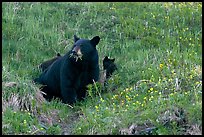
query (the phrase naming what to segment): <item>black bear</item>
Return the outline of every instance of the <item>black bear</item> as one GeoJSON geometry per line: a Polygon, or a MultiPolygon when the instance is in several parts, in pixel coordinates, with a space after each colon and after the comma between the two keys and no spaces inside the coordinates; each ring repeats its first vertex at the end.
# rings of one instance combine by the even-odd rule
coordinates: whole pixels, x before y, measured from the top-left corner
{"type": "Polygon", "coordinates": [[[55,61],[61,57],[60,53],[57,53],[57,56],[49,60],[45,61],[39,65],[39,69],[43,72],[45,70],[55,61]]]}
{"type": "Polygon", "coordinates": [[[110,78],[110,77],[113,73],[116,69],[117,70],[116,64],[114,63],[115,59],[116,58],[111,59],[106,56],[103,60],[103,69],[106,70],[106,79],[110,78]]]}
{"type": "MultiPolygon", "coordinates": [[[[111,76],[116,69],[117,71],[117,67],[114,61],[115,61],[115,58],[112,59],[107,57],[107,55],[103,60],[103,69],[100,74],[100,78],[98,82],[102,85],[102,91],[107,91],[107,84],[108,84],[107,82],[108,80],[111,76]]],[[[111,88],[111,92],[112,91],[115,89],[111,88]]]]}
{"type": "Polygon", "coordinates": [[[115,59],[116,58],[111,59],[106,56],[103,60],[103,69],[100,74],[99,84],[100,82],[103,86],[105,82],[106,83],[108,78],[110,78],[114,71],[117,70],[116,64],[114,63],[115,59]]]}
{"type": "Polygon", "coordinates": [[[74,35],[74,44],[70,51],[63,56],[58,59],[49,67],[37,78],[33,81],[44,85],[42,89],[46,94],[45,98],[50,99],[54,97],[58,97],[62,99],[63,103],[67,103],[71,104],[75,102],[84,98],[86,94],[87,86],[88,84],[92,84],[94,80],[95,81],[98,81],[99,77],[99,73],[98,52],[96,46],[99,42],[101,37],[97,36],[96,36],[90,40],[86,39],[81,39],[74,35]]]}

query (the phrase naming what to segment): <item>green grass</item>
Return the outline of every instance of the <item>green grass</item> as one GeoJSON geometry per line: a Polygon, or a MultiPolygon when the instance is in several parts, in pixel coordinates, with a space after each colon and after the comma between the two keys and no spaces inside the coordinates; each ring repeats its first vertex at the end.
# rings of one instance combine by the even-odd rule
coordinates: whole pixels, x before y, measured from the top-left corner
{"type": "Polygon", "coordinates": [[[31,3],[3,3],[2,5],[2,109],[2,134],[95,134],[128,134],[129,127],[134,124],[138,132],[148,127],[154,126],[158,128],[154,134],[165,135],[180,134],[201,134],[202,124],[202,45],[202,3],[145,3],[141,2],[133,3],[120,3],[122,2],[110,3],[101,2],[93,3],[31,3]],[[101,88],[99,84],[89,86],[88,96],[85,101],[77,103],[73,106],[66,105],[57,100],[49,102],[43,101],[44,100],[35,94],[39,92],[39,85],[34,85],[31,80],[41,74],[36,67],[42,62],[53,57],[58,53],[64,54],[72,47],[74,34],[82,38],[91,38],[96,35],[100,36],[101,40],[98,46],[100,68],[102,69],[102,60],[106,55],[112,58],[116,58],[116,62],[118,69],[109,81],[108,86],[105,92],[101,92],[101,88]],[[173,115],[178,110],[184,110],[184,114],[177,116],[177,120],[173,115]],[[10,82],[16,82],[17,86],[5,86],[10,82]],[[169,122],[166,126],[164,123],[164,119],[169,122]],[[167,116],[167,112],[172,112],[167,116]]]}

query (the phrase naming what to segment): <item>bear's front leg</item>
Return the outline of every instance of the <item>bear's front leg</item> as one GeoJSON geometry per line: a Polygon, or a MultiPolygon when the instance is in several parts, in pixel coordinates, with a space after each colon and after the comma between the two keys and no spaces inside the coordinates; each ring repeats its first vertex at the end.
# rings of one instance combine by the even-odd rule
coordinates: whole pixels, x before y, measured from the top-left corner
{"type": "Polygon", "coordinates": [[[96,66],[94,67],[89,70],[88,79],[89,82],[87,83],[92,84],[94,80],[96,83],[99,79],[99,66],[96,66]]]}
{"type": "Polygon", "coordinates": [[[76,90],[74,87],[63,86],[61,87],[62,89],[61,90],[62,102],[68,104],[72,104],[76,102],[77,101],[77,97],[76,90]]]}
{"type": "Polygon", "coordinates": [[[63,103],[64,103],[68,104],[66,103],[72,104],[76,102],[77,98],[76,87],[75,88],[76,81],[76,77],[73,77],[76,75],[72,75],[76,73],[75,72],[70,70],[71,71],[66,71],[69,69],[64,69],[66,68],[62,69],[61,68],[60,75],[60,88],[61,96],[63,103]]]}

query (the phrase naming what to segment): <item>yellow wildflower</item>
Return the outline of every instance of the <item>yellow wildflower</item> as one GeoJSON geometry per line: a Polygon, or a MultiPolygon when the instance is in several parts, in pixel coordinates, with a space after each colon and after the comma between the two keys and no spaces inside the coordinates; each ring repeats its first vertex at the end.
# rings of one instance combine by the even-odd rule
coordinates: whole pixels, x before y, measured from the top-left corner
{"type": "Polygon", "coordinates": [[[136,96],[139,96],[137,93],[136,96]]]}
{"type": "Polygon", "coordinates": [[[104,102],[103,98],[100,98],[100,101],[103,102],[104,102]]]}
{"type": "Polygon", "coordinates": [[[201,83],[199,82],[198,80],[195,84],[197,85],[201,83]]]}
{"type": "Polygon", "coordinates": [[[159,65],[160,69],[162,69],[164,65],[162,63],[159,65]]]}

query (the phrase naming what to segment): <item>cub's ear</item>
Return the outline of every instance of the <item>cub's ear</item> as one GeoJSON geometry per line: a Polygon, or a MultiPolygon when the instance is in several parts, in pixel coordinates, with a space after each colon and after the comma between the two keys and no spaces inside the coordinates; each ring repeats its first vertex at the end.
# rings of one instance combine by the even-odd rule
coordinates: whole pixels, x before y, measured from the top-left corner
{"type": "Polygon", "coordinates": [[[80,38],[75,35],[74,36],[74,42],[78,41],[80,38]]]}
{"type": "Polygon", "coordinates": [[[102,60],[104,61],[108,60],[108,57],[106,55],[105,58],[102,60]]]}
{"type": "Polygon", "coordinates": [[[98,36],[96,36],[90,40],[91,44],[95,46],[99,43],[100,39],[100,37],[98,36]]]}
{"type": "Polygon", "coordinates": [[[57,53],[57,56],[61,56],[60,53],[57,53]]]}
{"type": "Polygon", "coordinates": [[[115,60],[115,58],[111,59],[112,62],[116,61],[115,60]]]}

